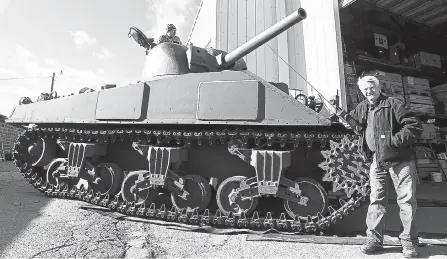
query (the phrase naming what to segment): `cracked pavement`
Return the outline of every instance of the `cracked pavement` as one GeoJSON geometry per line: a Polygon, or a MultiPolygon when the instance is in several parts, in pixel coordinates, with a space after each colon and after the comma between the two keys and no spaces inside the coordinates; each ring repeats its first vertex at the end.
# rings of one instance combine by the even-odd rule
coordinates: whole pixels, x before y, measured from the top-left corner
{"type": "MultiPolygon", "coordinates": [[[[135,258],[148,258],[151,254],[151,249],[147,247],[147,227],[142,223],[119,220],[79,208],[86,203],[75,201],[49,198],[33,189],[16,171],[10,162],[0,164],[0,258],[7,258],[65,258],[69,257],[120,258],[130,257],[135,258]]],[[[156,256],[160,251],[153,251],[151,256],[156,256]]]]}
{"type": "MultiPolygon", "coordinates": [[[[93,210],[85,210],[80,207],[88,205],[84,202],[49,198],[33,189],[17,172],[11,162],[4,163],[0,161],[0,258],[109,258],[170,258],[174,257],[191,258],[240,258],[244,257],[275,258],[355,258],[363,257],[402,258],[400,247],[387,247],[384,253],[374,256],[366,256],[360,253],[360,245],[344,245],[265,241],[246,241],[247,235],[243,234],[235,235],[220,235],[205,233],[183,231],[170,227],[159,225],[120,219],[110,213],[105,215],[93,210]]],[[[431,246],[420,248],[421,257],[430,258],[445,258],[447,254],[447,246],[431,246]]]]}

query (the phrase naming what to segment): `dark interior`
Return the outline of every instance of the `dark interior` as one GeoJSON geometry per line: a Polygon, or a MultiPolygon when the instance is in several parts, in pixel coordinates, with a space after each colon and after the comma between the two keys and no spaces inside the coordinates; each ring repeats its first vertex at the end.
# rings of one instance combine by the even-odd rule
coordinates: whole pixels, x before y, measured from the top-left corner
{"type": "MultiPolygon", "coordinates": [[[[340,20],[345,52],[345,61],[351,61],[355,62],[358,76],[363,70],[368,70],[373,68],[382,69],[389,72],[394,72],[416,77],[423,77],[429,79],[431,85],[444,83],[447,81],[446,70],[447,65],[446,61],[443,57],[447,56],[447,21],[432,26],[409,19],[401,15],[393,13],[389,9],[381,8],[371,3],[362,0],[358,0],[347,7],[340,9],[340,20]],[[412,66],[404,59],[420,51],[424,51],[430,53],[441,55],[442,69],[429,68],[418,69],[412,66]],[[390,60],[389,53],[390,47],[401,41],[405,46],[405,50],[400,54],[399,60],[390,60]],[[379,33],[387,36],[389,49],[385,50],[375,47],[374,42],[374,33],[379,33]]],[[[439,11],[434,12],[428,8],[427,12],[431,11],[440,18],[444,15],[443,10],[445,10],[438,7],[439,11]]],[[[432,6],[431,9],[435,9],[438,6],[432,6]]],[[[420,10],[421,14],[425,10],[420,10]]]]}

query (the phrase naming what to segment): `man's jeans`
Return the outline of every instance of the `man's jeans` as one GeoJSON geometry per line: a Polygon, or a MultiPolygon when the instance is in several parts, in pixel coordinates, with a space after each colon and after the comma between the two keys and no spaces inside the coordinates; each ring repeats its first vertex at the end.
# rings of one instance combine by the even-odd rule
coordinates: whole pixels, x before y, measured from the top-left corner
{"type": "Polygon", "coordinates": [[[376,166],[375,158],[370,169],[370,183],[371,187],[370,204],[368,209],[366,221],[367,227],[367,235],[374,238],[383,244],[383,231],[385,224],[386,207],[388,203],[388,187],[391,180],[397,195],[397,203],[400,209],[400,218],[404,229],[398,238],[402,240],[407,240],[417,244],[418,240],[418,234],[415,225],[415,216],[417,207],[416,194],[416,174],[411,166],[411,162],[403,162],[385,171],[379,171],[376,166]]]}

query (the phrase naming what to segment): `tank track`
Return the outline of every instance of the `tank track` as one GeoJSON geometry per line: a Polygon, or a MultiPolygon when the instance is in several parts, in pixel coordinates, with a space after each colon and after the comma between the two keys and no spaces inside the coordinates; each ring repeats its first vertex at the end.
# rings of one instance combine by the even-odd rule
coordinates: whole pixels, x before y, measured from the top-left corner
{"type": "MultiPolygon", "coordinates": [[[[118,193],[115,197],[110,198],[108,194],[102,197],[91,190],[78,189],[74,187],[70,191],[68,188],[54,187],[47,182],[41,169],[32,167],[27,164],[20,153],[14,152],[14,163],[22,175],[34,188],[50,197],[65,198],[82,201],[109,209],[126,215],[154,220],[174,222],[197,226],[209,226],[215,228],[228,228],[247,229],[258,231],[273,229],[280,233],[299,234],[319,234],[350,214],[366,202],[370,191],[368,175],[368,165],[358,153],[358,136],[344,133],[298,131],[300,132],[272,132],[255,130],[239,129],[192,131],[158,128],[153,130],[145,129],[117,129],[91,130],[72,128],[60,128],[36,127],[27,131],[18,138],[24,137],[28,134],[36,134],[41,137],[50,137],[68,141],[82,141],[88,139],[93,139],[97,142],[121,141],[126,138],[130,141],[137,141],[143,139],[149,140],[155,138],[157,143],[163,139],[168,138],[177,142],[191,143],[194,141],[200,145],[211,145],[217,143],[225,144],[233,137],[239,137],[247,141],[251,138],[258,147],[262,143],[270,146],[277,142],[282,148],[291,143],[295,147],[304,139],[309,146],[317,141],[323,147],[330,145],[330,149],[320,151],[326,160],[318,166],[326,171],[322,181],[333,182],[333,191],[343,190],[349,200],[339,198],[340,207],[336,209],[329,205],[325,216],[320,214],[314,218],[310,216],[292,219],[288,219],[285,213],[281,213],[279,219],[274,219],[271,212],[266,212],[264,216],[255,211],[251,217],[247,218],[243,213],[239,216],[230,215],[224,216],[219,210],[213,215],[207,208],[201,216],[196,211],[190,212],[166,208],[165,204],[152,204],[148,209],[145,205],[137,206],[124,202],[118,193]]],[[[15,145],[15,151],[20,144],[19,139],[15,145]]]]}

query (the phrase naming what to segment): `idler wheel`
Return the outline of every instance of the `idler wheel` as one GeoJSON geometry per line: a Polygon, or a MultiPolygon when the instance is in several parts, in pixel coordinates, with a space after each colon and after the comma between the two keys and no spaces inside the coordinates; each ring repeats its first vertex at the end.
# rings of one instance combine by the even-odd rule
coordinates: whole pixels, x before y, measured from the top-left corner
{"type": "Polygon", "coordinates": [[[284,205],[285,209],[290,217],[294,219],[297,216],[305,218],[310,215],[312,217],[317,217],[317,213],[322,213],[326,210],[328,202],[327,194],[323,187],[321,186],[319,182],[313,179],[304,177],[300,177],[293,182],[298,183],[302,195],[309,199],[301,204],[287,200],[284,200],[284,205]]]}
{"type": "Polygon", "coordinates": [[[102,195],[108,194],[112,196],[116,194],[120,187],[122,182],[123,176],[122,170],[114,163],[101,163],[95,167],[96,172],[96,176],[90,184],[92,188],[94,193],[98,192],[102,195]]]}
{"type": "Polygon", "coordinates": [[[55,158],[56,154],[56,140],[52,138],[44,138],[30,132],[26,132],[21,136],[19,137],[17,142],[14,147],[14,158],[23,162],[27,164],[28,166],[33,167],[46,166],[55,158]]]}
{"type": "Polygon", "coordinates": [[[61,178],[60,176],[67,173],[65,170],[65,172],[60,170],[60,167],[66,167],[69,161],[65,158],[57,158],[52,161],[49,165],[46,172],[46,178],[48,183],[56,187],[60,185],[62,186],[63,184],[67,185],[69,189],[76,184],[77,179],[61,178]]]}
{"type": "Polygon", "coordinates": [[[183,177],[184,181],[184,190],[190,194],[185,199],[171,192],[171,200],[174,206],[179,210],[186,208],[188,210],[192,210],[197,209],[198,212],[203,212],[208,206],[211,200],[211,194],[212,192],[211,187],[204,177],[197,175],[187,175],[183,177]]]}
{"type": "Polygon", "coordinates": [[[247,217],[254,211],[258,203],[258,197],[251,198],[242,200],[242,197],[240,193],[236,191],[247,178],[243,176],[236,176],[225,179],[220,185],[217,191],[216,200],[217,200],[217,204],[221,212],[225,215],[229,215],[231,211],[235,215],[240,215],[243,211],[247,217]]]}
{"type": "Polygon", "coordinates": [[[159,193],[158,187],[151,186],[147,179],[147,185],[151,187],[143,190],[138,190],[136,184],[136,180],[144,180],[144,175],[147,171],[142,170],[140,171],[135,171],[131,172],[125,177],[121,186],[121,196],[123,200],[129,202],[129,203],[133,202],[137,205],[150,205],[159,193]]]}

